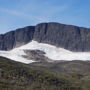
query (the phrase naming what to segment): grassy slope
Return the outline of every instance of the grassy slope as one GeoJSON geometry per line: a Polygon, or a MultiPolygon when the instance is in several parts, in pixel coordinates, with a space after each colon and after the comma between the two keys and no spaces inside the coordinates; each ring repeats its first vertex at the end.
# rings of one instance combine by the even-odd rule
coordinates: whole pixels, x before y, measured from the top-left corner
{"type": "MultiPolygon", "coordinates": [[[[35,67],[28,65],[20,63],[15,62],[11,60],[1,57],[0,58],[0,90],[67,90],[69,87],[69,90],[72,90],[73,87],[75,90],[90,90],[90,87],[88,83],[90,83],[90,78],[89,74],[85,75],[82,73],[74,72],[76,73],[72,72],[69,73],[69,71],[67,74],[65,73],[66,71],[65,72],[56,74],[56,72],[54,72],[55,69],[50,68],[54,66],[52,66],[48,68],[40,66],[35,66],[35,67]]],[[[67,66],[67,63],[66,65],[61,64],[65,69],[65,66],[67,66]]]]}

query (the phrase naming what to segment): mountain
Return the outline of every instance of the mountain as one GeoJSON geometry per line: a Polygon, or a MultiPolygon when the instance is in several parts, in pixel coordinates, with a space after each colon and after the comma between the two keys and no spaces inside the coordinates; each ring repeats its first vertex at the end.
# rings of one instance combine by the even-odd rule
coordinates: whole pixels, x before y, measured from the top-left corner
{"type": "Polygon", "coordinates": [[[67,61],[74,60],[90,60],[90,54],[89,50],[90,50],[89,44],[90,30],[89,28],[85,28],[69,25],[62,24],[58,23],[41,23],[34,26],[29,26],[22,28],[0,35],[0,56],[1,56],[17,61],[25,63],[30,63],[39,61],[40,62],[45,62],[60,61],[69,60],[67,61]]]}
{"type": "Polygon", "coordinates": [[[10,50],[14,48],[28,43],[33,40],[37,41],[41,43],[45,43],[53,45],[59,47],[72,51],[79,52],[86,52],[90,51],[90,41],[89,43],[90,37],[90,29],[88,28],[79,27],[71,25],[67,25],[58,23],[54,23],[50,22],[52,23],[42,23],[38,24],[35,26],[30,26],[23,28],[18,29],[14,31],[13,31],[3,34],[0,35],[0,50],[10,50]]]}
{"type": "Polygon", "coordinates": [[[41,23],[35,26],[29,26],[15,30],[16,31],[11,31],[7,33],[3,34],[0,35],[0,90],[90,90],[90,84],[89,86],[90,80],[90,49],[89,45],[90,29],[88,28],[79,27],[75,26],[62,24],[58,23],[41,23]]]}

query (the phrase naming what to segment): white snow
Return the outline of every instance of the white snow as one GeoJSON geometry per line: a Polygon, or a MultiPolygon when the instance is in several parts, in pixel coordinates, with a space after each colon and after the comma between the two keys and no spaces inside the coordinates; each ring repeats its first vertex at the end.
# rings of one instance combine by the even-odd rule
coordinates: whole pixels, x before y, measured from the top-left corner
{"type": "Polygon", "coordinates": [[[0,56],[2,56],[10,59],[15,61],[20,62],[27,64],[34,62],[33,60],[29,60],[23,57],[22,55],[26,55],[23,50],[15,49],[14,49],[10,51],[0,51],[0,56]]]}
{"type": "Polygon", "coordinates": [[[61,48],[59,48],[55,46],[47,44],[41,43],[36,42],[38,41],[33,41],[20,47],[14,49],[10,51],[0,51],[0,56],[3,56],[19,62],[28,63],[26,64],[34,62],[33,60],[27,60],[26,58],[22,57],[22,55],[26,55],[24,51],[25,50],[37,50],[35,49],[43,51],[47,54],[44,55],[46,56],[54,61],[55,60],[69,60],[67,61],[76,60],[90,60],[90,52],[74,52],[61,48]]]}
{"type": "Polygon", "coordinates": [[[19,49],[24,49],[29,50],[30,49],[31,50],[35,50],[36,49],[44,51],[46,54],[44,55],[51,59],[54,60],[90,60],[90,52],[74,52],[61,48],[59,48],[55,46],[47,44],[41,43],[36,42],[38,41],[32,41],[32,42],[20,47],[19,49]]]}

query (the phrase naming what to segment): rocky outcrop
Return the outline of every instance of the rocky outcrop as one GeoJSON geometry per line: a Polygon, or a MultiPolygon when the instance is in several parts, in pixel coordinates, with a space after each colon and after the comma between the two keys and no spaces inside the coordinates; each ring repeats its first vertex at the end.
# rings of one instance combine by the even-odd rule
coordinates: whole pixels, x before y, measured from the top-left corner
{"type": "Polygon", "coordinates": [[[0,50],[11,50],[12,48],[20,46],[29,42],[32,40],[35,28],[34,26],[29,26],[27,27],[18,29],[14,31],[9,32],[3,35],[0,35],[0,50]]]}
{"type": "Polygon", "coordinates": [[[35,40],[42,43],[46,43],[54,45],[58,47],[60,47],[73,51],[90,51],[90,29],[86,28],[79,27],[75,26],[62,24],[58,23],[41,23],[43,24],[39,24],[35,27],[34,40],[35,40]]]}
{"type": "Polygon", "coordinates": [[[35,30],[35,27],[33,26],[29,26],[24,28],[18,29],[15,31],[15,40],[14,47],[17,47],[25,44],[29,42],[33,39],[33,35],[35,30]]]}
{"type": "Polygon", "coordinates": [[[73,51],[90,51],[90,29],[88,28],[84,28],[71,25],[67,25],[58,23],[42,23],[40,24],[39,24],[35,26],[30,26],[23,28],[18,29],[14,31],[9,32],[3,35],[0,35],[0,50],[9,50],[15,47],[17,47],[27,43],[31,41],[31,40],[35,40],[39,42],[44,43],[55,45],[55,46],[60,47],[73,51]]]}

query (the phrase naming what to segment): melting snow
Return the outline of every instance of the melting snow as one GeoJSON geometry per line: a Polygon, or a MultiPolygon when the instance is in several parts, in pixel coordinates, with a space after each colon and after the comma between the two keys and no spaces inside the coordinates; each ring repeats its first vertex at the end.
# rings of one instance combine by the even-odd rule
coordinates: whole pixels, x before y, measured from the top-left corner
{"type": "Polygon", "coordinates": [[[29,43],[20,47],[14,49],[10,51],[0,51],[0,56],[3,56],[11,59],[17,61],[25,63],[28,63],[26,64],[34,62],[33,60],[28,60],[23,57],[22,56],[22,55],[26,55],[24,51],[25,50],[40,50],[45,52],[46,53],[45,56],[47,56],[49,58],[53,60],[69,60],[67,61],[72,60],[90,60],[90,52],[74,52],[61,48],[56,47],[52,45],[41,43],[36,42],[38,41],[33,41],[29,43]]]}
{"type": "Polygon", "coordinates": [[[0,56],[2,56],[10,59],[15,61],[24,63],[28,64],[34,62],[33,60],[29,60],[23,57],[22,55],[26,55],[23,50],[15,49],[14,49],[10,51],[0,51],[0,56]]]}
{"type": "Polygon", "coordinates": [[[28,49],[33,50],[37,49],[45,52],[46,54],[44,55],[51,59],[54,60],[90,60],[90,52],[74,52],[61,48],[59,48],[55,46],[47,44],[41,43],[36,42],[38,41],[32,41],[32,42],[20,47],[19,49],[23,49],[30,50],[28,49]]]}

